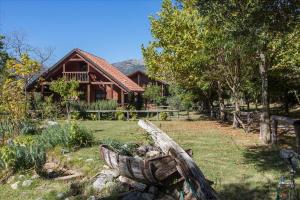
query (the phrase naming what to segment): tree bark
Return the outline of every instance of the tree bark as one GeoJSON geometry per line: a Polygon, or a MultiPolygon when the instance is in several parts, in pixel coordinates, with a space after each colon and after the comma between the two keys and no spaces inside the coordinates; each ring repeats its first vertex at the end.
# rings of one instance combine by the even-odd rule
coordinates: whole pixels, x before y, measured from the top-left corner
{"type": "Polygon", "coordinates": [[[259,56],[260,56],[260,59],[259,70],[262,82],[261,88],[262,90],[262,97],[261,101],[262,105],[262,110],[260,118],[260,138],[263,143],[267,144],[271,142],[271,138],[270,123],[269,114],[268,87],[268,65],[267,61],[266,56],[262,51],[259,56]]]}
{"type": "Polygon", "coordinates": [[[239,126],[239,119],[238,121],[237,116],[240,111],[240,101],[239,103],[240,98],[239,94],[240,78],[240,73],[241,63],[239,55],[237,55],[236,63],[235,67],[234,78],[234,85],[232,89],[233,95],[234,96],[235,110],[233,120],[233,126],[234,128],[238,128],[239,126]]]}
{"type": "Polygon", "coordinates": [[[177,168],[179,172],[185,179],[189,184],[193,192],[193,196],[198,200],[215,200],[219,199],[217,194],[214,189],[210,186],[201,170],[187,153],[175,142],[165,133],[149,121],[139,120],[138,125],[149,133],[155,143],[156,146],[160,147],[165,154],[170,155],[175,159],[177,164],[177,168]]]}
{"type": "Polygon", "coordinates": [[[225,108],[223,94],[223,89],[222,85],[220,81],[216,82],[218,83],[218,95],[219,105],[220,119],[221,121],[225,121],[225,108]]]}

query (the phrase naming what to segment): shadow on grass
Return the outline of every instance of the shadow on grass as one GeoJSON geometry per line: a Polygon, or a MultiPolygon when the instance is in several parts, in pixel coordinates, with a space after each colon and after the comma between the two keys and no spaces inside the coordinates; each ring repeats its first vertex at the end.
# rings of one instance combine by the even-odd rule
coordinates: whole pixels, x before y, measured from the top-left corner
{"type": "Polygon", "coordinates": [[[264,171],[275,170],[281,172],[283,172],[287,170],[284,161],[280,158],[279,153],[280,149],[274,147],[264,146],[252,146],[247,148],[243,154],[245,160],[245,164],[254,164],[257,170],[260,171],[264,171]]]}
{"type": "Polygon", "coordinates": [[[276,189],[276,184],[274,183],[270,183],[262,185],[258,187],[254,187],[252,186],[248,183],[233,183],[231,184],[223,185],[222,190],[218,192],[220,199],[225,200],[253,200],[270,200],[274,199],[274,192],[276,189]]]}

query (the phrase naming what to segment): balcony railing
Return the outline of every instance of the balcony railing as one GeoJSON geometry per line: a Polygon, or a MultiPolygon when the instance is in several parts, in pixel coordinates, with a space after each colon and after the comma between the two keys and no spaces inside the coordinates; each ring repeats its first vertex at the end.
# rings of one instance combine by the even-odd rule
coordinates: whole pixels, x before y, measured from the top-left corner
{"type": "Polygon", "coordinates": [[[68,80],[73,80],[81,82],[89,82],[89,77],[88,72],[63,72],[63,76],[68,80]]]}

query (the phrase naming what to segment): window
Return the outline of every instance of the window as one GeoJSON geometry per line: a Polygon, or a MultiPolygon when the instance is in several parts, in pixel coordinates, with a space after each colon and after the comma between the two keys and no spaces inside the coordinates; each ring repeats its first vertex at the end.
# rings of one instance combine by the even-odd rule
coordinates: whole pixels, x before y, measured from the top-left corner
{"type": "Polygon", "coordinates": [[[106,92],[103,90],[96,90],[95,93],[95,99],[96,101],[101,100],[105,100],[106,98],[106,92]]]}

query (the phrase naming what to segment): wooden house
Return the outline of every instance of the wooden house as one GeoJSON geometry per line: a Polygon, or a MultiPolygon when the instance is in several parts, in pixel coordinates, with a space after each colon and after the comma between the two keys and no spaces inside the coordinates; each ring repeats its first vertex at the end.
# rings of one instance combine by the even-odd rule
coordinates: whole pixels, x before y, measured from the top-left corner
{"type": "Polygon", "coordinates": [[[92,54],[79,49],[74,49],[70,52],[45,72],[38,77],[29,85],[28,90],[40,92],[43,96],[47,96],[53,94],[49,89],[50,82],[64,76],[68,80],[77,80],[80,84],[81,100],[84,100],[89,103],[99,100],[116,100],[119,104],[123,105],[130,101],[128,99],[133,97],[135,99],[140,98],[144,90],[140,85],[121,72],[105,60],[92,54]]]}

